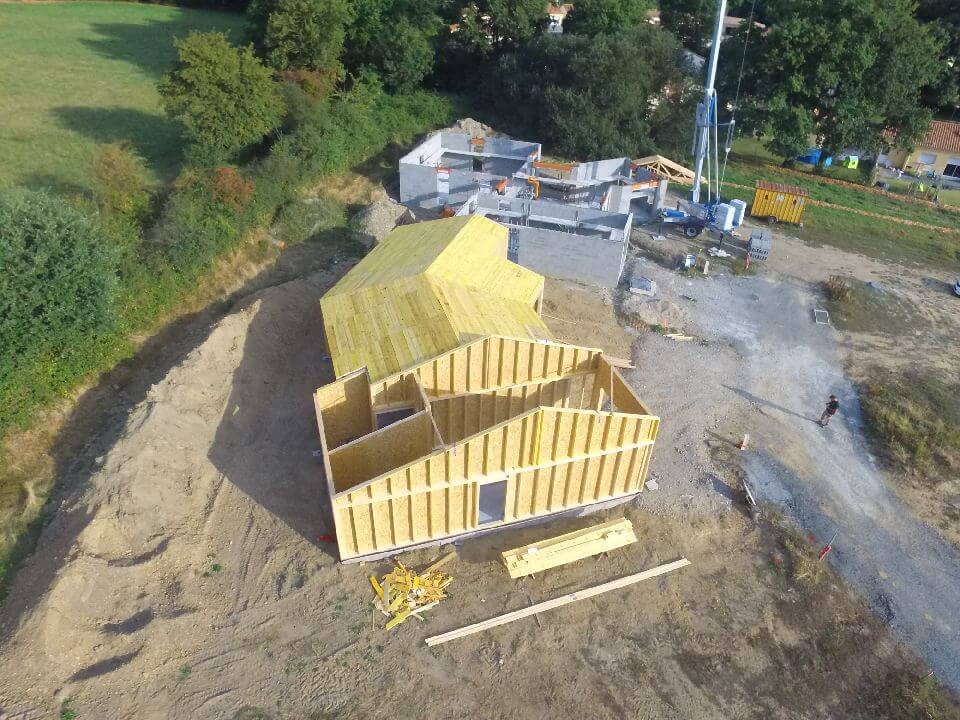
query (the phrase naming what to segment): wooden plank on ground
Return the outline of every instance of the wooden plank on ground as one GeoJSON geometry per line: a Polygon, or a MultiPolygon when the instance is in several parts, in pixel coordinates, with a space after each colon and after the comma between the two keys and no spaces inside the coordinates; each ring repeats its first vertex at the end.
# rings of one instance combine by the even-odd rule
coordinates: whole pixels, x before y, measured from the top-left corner
{"type": "Polygon", "coordinates": [[[533,543],[503,552],[501,556],[511,578],[521,577],[579,560],[631,544],[637,541],[632,524],[624,517],[533,543]]]}
{"type": "Polygon", "coordinates": [[[425,641],[428,646],[434,646],[536,614],[581,600],[589,598],[676,570],[691,564],[685,557],[676,561],[592,587],[571,593],[515,611],[438,635],[428,637],[425,641]]]}

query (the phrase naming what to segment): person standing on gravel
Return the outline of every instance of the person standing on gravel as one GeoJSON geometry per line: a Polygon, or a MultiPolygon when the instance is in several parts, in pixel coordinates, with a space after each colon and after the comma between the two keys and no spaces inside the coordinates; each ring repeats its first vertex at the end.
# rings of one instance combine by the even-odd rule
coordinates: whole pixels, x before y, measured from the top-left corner
{"type": "Polygon", "coordinates": [[[840,405],[838,398],[835,395],[831,394],[824,410],[820,418],[819,423],[820,427],[826,427],[829,423],[830,419],[838,412],[840,405]]]}

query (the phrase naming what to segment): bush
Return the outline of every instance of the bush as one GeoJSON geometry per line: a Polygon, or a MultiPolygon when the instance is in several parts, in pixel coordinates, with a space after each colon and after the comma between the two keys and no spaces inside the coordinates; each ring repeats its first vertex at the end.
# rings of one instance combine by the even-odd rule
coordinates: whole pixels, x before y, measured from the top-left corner
{"type": "Polygon", "coordinates": [[[325,230],[346,225],[347,220],[343,206],[327,196],[292,202],[286,206],[279,212],[273,233],[277,240],[287,245],[292,245],[307,239],[325,230]]]}
{"type": "Polygon", "coordinates": [[[50,358],[61,357],[88,335],[109,328],[114,320],[112,309],[117,283],[115,253],[102,241],[92,216],[61,198],[44,193],[7,191],[0,194],[0,296],[0,379],[6,376],[16,363],[27,355],[41,353],[50,358]]]}
{"type": "Polygon", "coordinates": [[[198,33],[193,32],[185,39],[176,41],[178,60],[176,67],[162,79],[158,87],[162,103],[168,114],[183,123],[187,137],[192,144],[191,155],[202,164],[233,158],[241,150],[261,140],[279,126],[283,111],[278,85],[273,80],[271,71],[260,63],[251,47],[239,48],[231,46],[222,32],[198,33]]]}
{"type": "Polygon", "coordinates": [[[126,215],[134,217],[143,217],[149,208],[150,197],[147,188],[147,172],[143,159],[132,150],[127,142],[116,142],[101,146],[94,155],[92,166],[94,196],[103,215],[126,215]]]}
{"type": "Polygon", "coordinates": [[[846,279],[838,275],[832,275],[824,283],[824,289],[828,298],[832,301],[839,302],[844,302],[850,298],[851,288],[846,279]]]}

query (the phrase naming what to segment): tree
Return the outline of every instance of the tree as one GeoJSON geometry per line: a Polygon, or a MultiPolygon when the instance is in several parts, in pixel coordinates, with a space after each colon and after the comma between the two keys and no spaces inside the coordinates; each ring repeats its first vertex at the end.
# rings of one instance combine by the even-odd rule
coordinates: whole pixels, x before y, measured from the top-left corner
{"type": "Polygon", "coordinates": [[[253,35],[258,49],[269,65],[278,70],[310,70],[335,78],[339,76],[341,70],[340,59],[346,35],[346,28],[352,18],[351,7],[348,0],[253,0],[248,9],[248,16],[253,27],[253,35]]]}
{"type": "Polygon", "coordinates": [[[924,102],[932,108],[950,112],[960,106],[960,4],[953,0],[920,0],[917,15],[920,21],[928,24],[942,34],[944,42],[944,50],[941,59],[946,69],[939,81],[924,90],[924,102]]]}
{"type": "Polygon", "coordinates": [[[647,0],[577,0],[573,10],[564,21],[564,32],[590,36],[601,34],[613,33],[643,22],[650,5],[647,0]]]}
{"type": "Polygon", "coordinates": [[[486,0],[480,3],[481,16],[485,14],[490,16],[490,29],[495,47],[500,51],[521,45],[542,34],[549,21],[544,0],[486,0]]]}
{"type": "Polygon", "coordinates": [[[71,350],[83,336],[109,328],[114,321],[113,306],[117,284],[117,256],[109,243],[104,243],[92,216],[62,198],[47,193],[6,190],[0,193],[0,288],[0,378],[6,376],[23,356],[40,353],[56,357],[71,350]]]}
{"type": "MultiPolygon", "coordinates": [[[[811,135],[824,151],[823,158],[852,146],[876,152],[888,147],[891,136],[899,146],[910,146],[929,126],[931,113],[920,104],[921,89],[935,82],[943,70],[939,59],[943,41],[915,19],[911,0],[771,0],[767,8],[772,27],[763,34],[752,32],[744,65],[738,123],[749,131],[765,137],[768,149],[789,159],[809,147],[811,135]]],[[[746,26],[725,42],[721,49],[720,97],[727,101],[734,101],[746,26]]]]}
{"type": "Polygon", "coordinates": [[[262,65],[250,47],[238,48],[231,46],[222,32],[192,33],[185,39],[174,42],[178,51],[178,65],[160,81],[158,88],[163,106],[169,115],[182,123],[196,159],[207,162],[229,158],[244,148],[259,141],[279,125],[282,114],[282,102],[270,70],[262,65]]]}
{"type": "Polygon", "coordinates": [[[716,0],[660,0],[661,16],[661,24],[676,35],[684,46],[695,52],[700,53],[704,52],[710,40],[716,11],[716,0]]]}
{"type": "Polygon", "coordinates": [[[691,80],[682,74],[678,60],[680,46],[672,35],[645,23],[615,34],[590,38],[576,35],[542,36],[500,59],[496,72],[491,74],[490,102],[522,132],[528,132],[550,144],[555,152],[572,157],[634,156],[663,152],[680,157],[687,151],[693,119],[691,80]]]}
{"type": "Polygon", "coordinates": [[[385,86],[392,90],[404,90],[414,88],[432,71],[435,59],[433,40],[443,25],[439,14],[440,0],[357,0],[354,4],[354,20],[347,29],[345,63],[351,72],[373,71],[380,75],[385,86]]]}

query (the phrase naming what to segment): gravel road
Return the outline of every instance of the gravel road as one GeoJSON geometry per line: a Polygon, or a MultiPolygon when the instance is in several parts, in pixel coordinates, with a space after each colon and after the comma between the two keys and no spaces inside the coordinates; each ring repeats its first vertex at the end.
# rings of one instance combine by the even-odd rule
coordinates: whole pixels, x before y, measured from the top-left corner
{"type": "Polygon", "coordinates": [[[654,455],[653,476],[669,479],[650,500],[654,505],[703,512],[725,503],[724,483],[708,473],[708,443],[738,439],[744,431],[751,434],[750,449],[741,454],[749,483],[762,500],[781,508],[822,546],[836,534],[829,562],[866,597],[877,614],[889,623],[929,664],[946,685],[960,692],[960,555],[932,528],[915,518],[887,486],[863,436],[861,412],[855,386],[845,375],[834,329],[813,323],[814,295],[806,282],[773,274],[756,277],[715,276],[687,278],[648,262],[639,262],[637,270],[658,282],[660,298],[685,306],[691,318],[686,331],[706,341],[679,343],[645,332],[635,345],[633,380],[648,404],[664,417],[659,447],[674,449],[654,455]],[[816,423],[830,392],[842,398],[841,414],[825,429],[816,423]]]}

